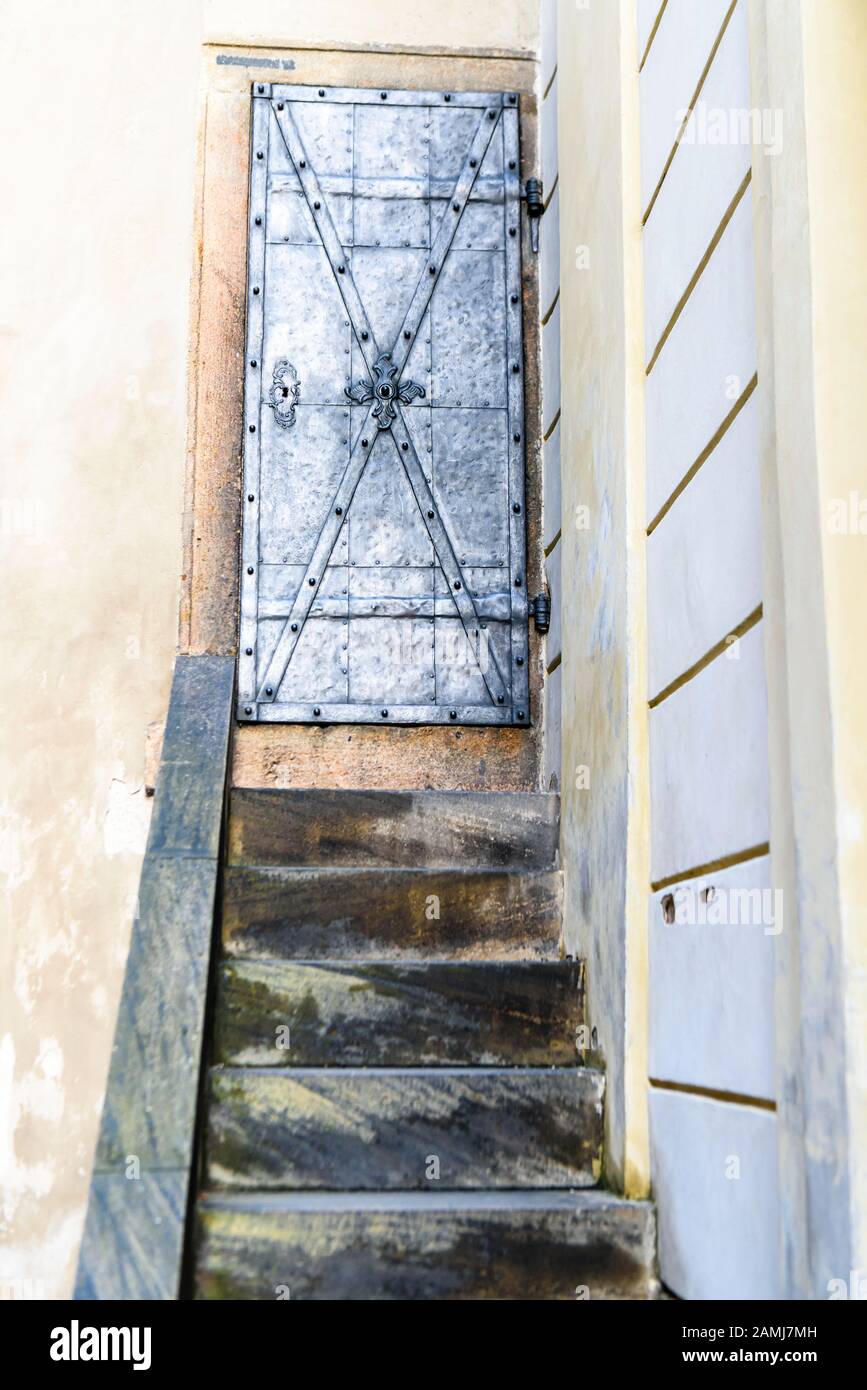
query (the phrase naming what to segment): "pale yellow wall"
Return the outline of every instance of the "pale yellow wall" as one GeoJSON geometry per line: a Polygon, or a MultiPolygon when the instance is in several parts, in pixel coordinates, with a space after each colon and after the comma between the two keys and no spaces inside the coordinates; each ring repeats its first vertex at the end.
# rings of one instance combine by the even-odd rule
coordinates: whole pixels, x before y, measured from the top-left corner
{"type": "Polygon", "coordinates": [[[762,425],[769,628],[768,665],[771,723],[772,841],[778,879],[785,885],[787,927],[781,938],[777,1001],[783,1266],[787,1288],[801,1296],[828,1297],[828,1280],[843,1280],[867,1263],[867,1055],[867,999],[867,912],[865,906],[867,783],[863,610],[867,579],[867,509],[859,530],[858,505],[866,500],[863,424],[867,363],[864,247],[867,230],[867,197],[864,190],[867,11],[860,0],[750,0],[754,102],[782,113],[784,138],[780,155],[757,163],[756,239],[761,372],[769,385],[762,425]],[[845,535],[832,529],[830,505],[855,493],[855,527],[845,535]]]}
{"type": "Polygon", "coordinates": [[[454,50],[535,54],[538,46],[538,4],[533,0],[408,0],[396,6],[381,0],[203,0],[205,40],[212,43],[273,44],[336,48],[382,48],[411,52],[433,52],[454,50]]]}
{"type": "Polygon", "coordinates": [[[527,51],[537,47],[536,5],[423,0],[397,10],[379,3],[260,3],[189,0],[9,0],[0,19],[2,127],[6,136],[0,172],[5,240],[0,287],[2,534],[5,691],[0,719],[0,854],[4,879],[0,1012],[0,1294],[65,1297],[71,1288],[148,815],[143,783],[145,727],[164,716],[176,643],[184,495],[187,360],[196,176],[197,85],[202,41],[527,51]]]}
{"type": "Polygon", "coordinates": [[[641,1196],[648,1187],[646,1084],[646,889],[649,882],[643,499],[644,486],[641,249],[635,11],[631,0],[581,8],[560,2],[558,42],[561,279],[562,667],[562,853],[565,876],[565,931],[568,951],[587,959],[590,1020],[607,1072],[605,1161],[609,1182],[641,1196]]]}
{"type": "Polygon", "coordinates": [[[816,414],[820,501],[827,524],[836,499],[858,498],[859,531],[842,535],[823,527],[823,554],[831,710],[834,730],[834,771],[846,1045],[846,1076],[849,1128],[851,1268],[867,1267],[867,643],[864,639],[864,601],[867,594],[867,450],[865,446],[865,404],[867,396],[867,6],[860,0],[836,0],[831,6],[812,0],[804,6],[808,182],[810,191],[811,257],[813,283],[816,414]],[[840,177],[841,168],[852,171],[852,177],[840,177]]]}
{"type": "MultiPolygon", "coordinates": [[[[754,193],[762,429],[764,593],[771,746],[773,882],[783,887],[785,904],[777,993],[780,1115],[781,1285],[794,1296],[827,1296],[826,1278],[867,1266],[867,1041],[864,818],[867,813],[867,664],[862,633],[867,574],[867,512],[863,436],[867,359],[865,325],[867,198],[860,172],[867,164],[865,72],[867,11],[861,0],[750,0],[754,105],[782,117],[782,148],[756,162],[754,193]],[[863,535],[834,536],[827,523],[829,502],[854,492],[864,512],[863,535]]],[[[606,1153],[610,1176],[646,1180],[643,1120],[636,1094],[643,1078],[646,967],[634,904],[648,878],[643,595],[640,523],[642,452],[635,428],[635,350],[643,329],[635,292],[633,115],[623,56],[634,35],[634,7],[561,4],[559,39],[562,377],[563,599],[563,840],[568,948],[587,957],[591,1016],[607,1066],[606,1153]],[[575,534],[575,506],[589,507],[590,530],[575,534]],[[574,776],[583,765],[590,778],[585,791],[574,776]]]]}
{"type": "Polygon", "coordinates": [[[186,427],[185,386],[199,32],[198,7],[169,0],[90,0],[78,6],[17,0],[4,6],[0,27],[3,156],[0,167],[4,246],[0,300],[3,619],[4,637],[0,811],[4,881],[0,1005],[0,1182],[3,1221],[0,1278],[22,1296],[58,1296],[69,1288],[83,1216],[90,1165],[149,811],[142,783],[146,725],[164,715],[175,647],[186,427]]]}

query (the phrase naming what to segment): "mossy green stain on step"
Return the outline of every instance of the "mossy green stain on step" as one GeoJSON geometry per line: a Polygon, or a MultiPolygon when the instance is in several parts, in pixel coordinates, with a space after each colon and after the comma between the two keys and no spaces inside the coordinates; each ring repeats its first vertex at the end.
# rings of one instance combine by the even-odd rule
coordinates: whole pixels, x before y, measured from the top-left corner
{"type": "Polygon", "coordinates": [[[215,1060],[221,1063],[266,1066],[309,1065],[577,1065],[576,1031],[583,1021],[583,969],[577,962],[296,962],[235,960],[222,966],[217,998],[215,1060]],[[291,1048],[276,1048],[275,1029],[289,1023],[291,1048]]]}
{"type": "Polygon", "coordinates": [[[438,1157],[443,1188],[474,1188],[588,1186],[594,1182],[593,1161],[601,1153],[603,1077],[581,1068],[307,1069],[217,1069],[211,1073],[205,1169],[210,1185],[252,1189],[297,1188],[424,1189],[430,1185],[425,1163],[432,1154],[438,1157]]]}

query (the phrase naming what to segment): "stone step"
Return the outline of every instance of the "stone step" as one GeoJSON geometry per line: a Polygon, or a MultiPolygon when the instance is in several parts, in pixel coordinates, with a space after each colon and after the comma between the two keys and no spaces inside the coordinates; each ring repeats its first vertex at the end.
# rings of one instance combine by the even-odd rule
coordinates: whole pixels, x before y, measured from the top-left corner
{"type": "Polygon", "coordinates": [[[649,1204],[628,1201],[600,1192],[531,1191],[525,1192],[209,1195],[200,1200],[197,1207],[195,1296],[200,1299],[249,1300],[504,1300],[649,1299],[659,1294],[654,1272],[654,1215],[649,1204]]]}
{"type": "Polygon", "coordinates": [[[298,869],[228,866],[224,875],[222,928],[224,948],[229,955],[314,960],[327,958],[360,959],[557,959],[560,928],[562,892],[561,871],[364,869],[298,869]]]}
{"type": "Polygon", "coordinates": [[[577,1029],[584,1023],[583,968],[581,962],[295,962],[224,960],[219,972],[214,1020],[214,1060],[217,1064],[261,1067],[360,1066],[394,1067],[448,1065],[525,1066],[578,1065],[577,1029]]]}
{"type": "Polygon", "coordinates": [[[391,792],[354,790],[279,790],[235,789],[231,794],[228,836],[228,861],[232,864],[284,866],[443,868],[452,867],[503,868],[520,867],[543,869],[555,867],[558,835],[559,797],[552,794],[516,793],[391,792]]]}
{"type": "Polygon", "coordinates": [[[210,1078],[205,1154],[205,1186],[255,1189],[426,1190],[436,1183],[444,1189],[591,1186],[598,1178],[602,1136],[603,1073],[583,1068],[513,1069],[213,1069],[210,1078]]]}

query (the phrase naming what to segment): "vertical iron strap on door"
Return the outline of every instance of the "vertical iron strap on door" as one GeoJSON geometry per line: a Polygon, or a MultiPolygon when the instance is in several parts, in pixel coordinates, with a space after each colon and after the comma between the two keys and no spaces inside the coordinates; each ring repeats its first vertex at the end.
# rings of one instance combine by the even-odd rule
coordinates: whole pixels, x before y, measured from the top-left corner
{"type": "Polygon", "coordinates": [[[517,96],[254,86],[251,161],[239,718],[307,722],[529,724],[524,509],[524,457],[518,108],[517,96]]]}
{"type": "Polygon", "coordinates": [[[270,130],[269,107],[266,100],[254,100],[252,106],[251,143],[254,154],[250,166],[250,190],[248,214],[248,262],[244,429],[244,475],[243,480],[239,654],[239,688],[245,711],[256,686],[256,661],[258,622],[260,455],[261,434],[258,428],[263,377],[262,358],[264,331],[264,287],[269,134],[270,130]],[[260,152],[264,153],[264,160],[254,157],[260,152]]]}
{"type": "MultiPolygon", "coordinates": [[[[524,367],[521,292],[515,301],[514,293],[510,294],[507,316],[509,483],[511,638],[512,694],[517,722],[521,722],[529,700],[527,649],[527,593],[525,569],[524,472],[524,367]]],[[[503,111],[504,139],[504,198],[506,265],[506,284],[521,284],[521,191],[519,149],[518,112],[513,108],[503,111]]]]}

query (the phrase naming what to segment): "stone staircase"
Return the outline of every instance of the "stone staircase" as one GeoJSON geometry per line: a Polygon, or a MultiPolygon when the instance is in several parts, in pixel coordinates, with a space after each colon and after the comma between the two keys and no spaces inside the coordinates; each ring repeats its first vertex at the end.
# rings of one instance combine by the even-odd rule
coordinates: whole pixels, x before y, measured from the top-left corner
{"type": "Polygon", "coordinates": [[[221,1299],[476,1299],[645,1298],[653,1295],[653,1208],[599,1191],[604,1074],[581,1065],[575,1035],[583,1019],[583,968],[559,956],[561,882],[556,863],[558,799],[551,795],[237,790],[231,795],[222,899],[222,953],[211,1032],[202,1169],[193,1252],[194,1296],[221,1299]]]}

